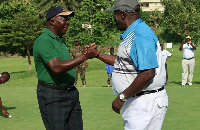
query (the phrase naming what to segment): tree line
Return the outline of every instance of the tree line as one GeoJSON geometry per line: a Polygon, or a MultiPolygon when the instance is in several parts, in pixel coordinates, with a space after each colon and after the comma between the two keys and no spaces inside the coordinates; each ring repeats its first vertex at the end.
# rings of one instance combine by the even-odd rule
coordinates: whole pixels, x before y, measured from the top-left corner
{"type": "MultiPolygon", "coordinates": [[[[61,6],[67,10],[72,10],[75,12],[75,16],[70,19],[70,26],[67,33],[64,37],[69,49],[73,44],[74,37],[80,37],[82,46],[95,41],[97,45],[104,46],[109,45],[114,46],[119,44],[119,31],[115,27],[115,23],[112,16],[112,12],[105,12],[104,10],[114,4],[114,0],[14,0],[0,0],[0,52],[5,53],[14,54],[18,54],[22,56],[28,56],[29,67],[31,63],[30,57],[32,54],[32,49],[35,39],[42,33],[43,29],[46,25],[45,15],[47,10],[52,6],[57,5],[61,6]]],[[[200,40],[200,21],[199,23],[200,15],[199,11],[200,9],[200,0],[162,0],[162,4],[166,7],[164,12],[160,12],[156,10],[149,12],[145,12],[141,10],[141,16],[144,21],[151,27],[158,36],[161,43],[170,42],[176,43],[180,43],[185,36],[189,35],[193,38],[193,42],[197,44],[200,40]]]]}

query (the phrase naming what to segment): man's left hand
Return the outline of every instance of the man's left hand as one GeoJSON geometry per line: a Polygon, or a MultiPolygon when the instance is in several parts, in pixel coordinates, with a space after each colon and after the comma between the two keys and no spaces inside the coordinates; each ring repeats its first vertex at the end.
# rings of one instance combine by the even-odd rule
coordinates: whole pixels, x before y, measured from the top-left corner
{"type": "Polygon", "coordinates": [[[119,114],[120,114],[120,111],[125,102],[121,101],[118,95],[116,98],[112,103],[112,107],[113,111],[114,111],[119,114]]]}

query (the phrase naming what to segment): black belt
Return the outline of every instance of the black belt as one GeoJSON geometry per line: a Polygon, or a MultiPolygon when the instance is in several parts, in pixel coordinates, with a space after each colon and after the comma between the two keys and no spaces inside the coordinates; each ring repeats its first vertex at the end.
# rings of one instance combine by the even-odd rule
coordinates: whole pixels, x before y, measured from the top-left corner
{"type": "Polygon", "coordinates": [[[146,95],[144,94],[149,94],[162,91],[163,89],[164,91],[164,86],[162,86],[162,87],[156,90],[154,90],[142,91],[133,96],[133,97],[137,96],[146,95]]]}
{"type": "Polygon", "coordinates": [[[190,60],[194,58],[194,57],[190,58],[184,58],[182,59],[190,60]]]}
{"type": "Polygon", "coordinates": [[[69,91],[74,90],[77,88],[73,85],[65,86],[59,86],[54,84],[48,83],[46,83],[42,81],[38,80],[38,84],[44,87],[58,90],[64,90],[62,91],[68,90],[69,91]]]}

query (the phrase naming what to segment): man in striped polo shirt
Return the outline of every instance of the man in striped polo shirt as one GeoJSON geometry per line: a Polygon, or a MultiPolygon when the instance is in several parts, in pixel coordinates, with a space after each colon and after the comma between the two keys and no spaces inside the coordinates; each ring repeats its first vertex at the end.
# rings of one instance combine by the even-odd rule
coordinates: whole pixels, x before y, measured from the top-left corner
{"type": "Polygon", "coordinates": [[[112,103],[112,110],[119,114],[122,107],[122,116],[124,128],[126,130],[139,130],[137,129],[159,130],[161,129],[167,108],[168,104],[168,97],[165,89],[164,88],[166,77],[166,73],[163,59],[162,58],[160,45],[157,37],[148,25],[146,25],[140,17],[139,10],[140,12],[140,7],[137,0],[116,0],[114,7],[106,9],[106,11],[114,11],[113,17],[116,23],[117,29],[124,32],[120,34],[121,36],[121,42],[119,46],[117,56],[113,56],[100,53],[97,56],[97,58],[108,64],[114,65],[112,76],[112,85],[114,94],[118,96],[116,98],[112,103]]]}

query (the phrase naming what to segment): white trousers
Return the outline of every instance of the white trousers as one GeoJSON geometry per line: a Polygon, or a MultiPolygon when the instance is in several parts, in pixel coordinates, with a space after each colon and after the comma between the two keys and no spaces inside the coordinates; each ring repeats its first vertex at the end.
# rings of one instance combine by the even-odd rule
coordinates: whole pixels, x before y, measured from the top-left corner
{"type": "Polygon", "coordinates": [[[195,59],[194,58],[189,60],[183,59],[182,62],[182,70],[183,68],[182,75],[182,85],[185,85],[187,82],[188,84],[192,83],[193,75],[194,68],[195,64],[195,59]],[[188,74],[189,71],[189,76],[188,74]]]}
{"type": "Polygon", "coordinates": [[[126,100],[126,101],[122,109],[122,116],[124,128],[124,130],[161,130],[164,119],[168,105],[168,97],[165,89],[162,91],[150,94],[143,95],[138,97],[132,97],[126,100]]]}

